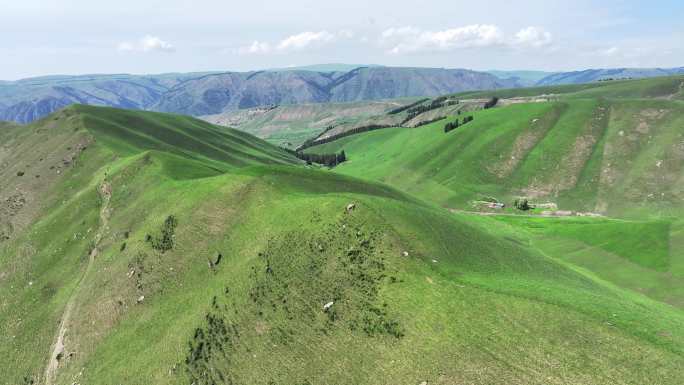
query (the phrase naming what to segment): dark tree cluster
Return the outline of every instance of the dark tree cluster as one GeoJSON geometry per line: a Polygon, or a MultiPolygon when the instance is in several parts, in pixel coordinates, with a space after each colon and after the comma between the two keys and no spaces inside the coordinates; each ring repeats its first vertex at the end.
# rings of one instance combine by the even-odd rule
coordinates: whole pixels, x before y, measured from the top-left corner
{"type": "Polygon", "coordinates": [[[604,78],[596,80],[599,82],[606,82],[624,80],[631,80],[634,78],[630,77],[622,77],[616,78],[611,77],[607,78],[604,78]]]}
{"type": "Polygon", "coordinates": [[[394,115],[402,112],[412,108],[423,103],[428,100],[430,99],[428,98],[423,98],[413,103],[398,107],[389,111],[388,114],[390,115],[394,115]]]}
{"type": "Polygon", "coordinates": [[[312,138],[303,143],[296,151],[301,151],[310,147],[311,147],[331,142],[344,137],[356,134],[365,132],[384,128],[393,127],[392,125],[386,125],[372,124],[370,125],[362,126],[349,130],[321,139],[312,138]]]}
{"type": "Polygon", "coordinates": [[[465,116],[463,119],[462,123],[459,124],[459,122],[458,117],[455,121],[447,123],[444,127],[444,132],[447,133],[462,125],[464,125],[474,120],[474,118],[471,114],[471,116],[465,116]]]}
{"type": "Polygon", "coordinates": [[[444,127],[444,132],[447,133],[453,130],[454,129],[459,127],[459,124],[458,119],[452,122],[448,122],[444,127]]]}
{"type": "Polygon", "coordinates": [[[415,125],[415,127],[418,127],[433,123],[438,121],[446,119],[446,116],[442,116],[431,119],[430,119],[422,121],[415,125]]]}
{"type": "Polygon", "coordinates": [[[329,167],[333,167],[345,161],[346,161],[346,155],[343,149],[340,153],[336,154],[312,154],[300,152],[296,152],[296,156],[300,159],[305,160],[309,164],[315,163],[324,165],[329,167]]]}
{"type": "Polygon", "coordinates": [[[146,237],[146,241],[150,243],[154,249],[159,251],[163,253],[170,250],[174,247],[175,232],[178,222],[175,216],[171,215],[166,218],[163,224],[159,236],[153,236],[148,234],[146,237]]]}
{"type": "Polygon", "coordinates": [[[448,100],[449,97],[443,96],[434,99],[428,104],[423,104],[417,105],[407,109],[407,116],[401,124],[402,125],[411,120],[417,116],[428,111],[439,108],[452,105],[459,104],[459,100],[448,100]]]}
{"type": "Polygon", "coordinates": [[[520,199],[522,200],[516,199],[513,206],[520,210],[525,211],[527,211],[533,208],[529,203],[530,202],[526,199],[520,199]]]}
{"type": "Polygon", "coordinates": [[[499,98],[495,96],[496,97],[492,97],[489,101],[485,103],[484,108],[485,109],[493,108],[494,107],[498,104],[499,98]]]}

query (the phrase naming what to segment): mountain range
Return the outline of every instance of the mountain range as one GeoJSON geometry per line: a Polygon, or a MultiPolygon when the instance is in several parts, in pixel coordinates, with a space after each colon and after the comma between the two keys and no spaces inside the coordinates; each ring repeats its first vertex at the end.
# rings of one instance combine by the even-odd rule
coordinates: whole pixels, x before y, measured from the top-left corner
{"type": "Polygon", "coordinates": [[[29,123],[71,104],[82,104],[185,114],[195,116],[218,114],[223,112],[260,106],[309,103],[344,102],[430,96],[474,90],[490,90],[541,85],[586,83],[611,78],[640,78],[684,73],[684,68],[664,69],[613,69],[558,73],[547,73],[535,71],[501,71],[481,72],[461,69],[392,67],[375,66],[359,67],[349,70],[343,65],[319,66],[246,72],[215,72],[149,75],[133,75],[123,74],[38,77],[9,82],[0,82],[0,120],[29,123]]]}

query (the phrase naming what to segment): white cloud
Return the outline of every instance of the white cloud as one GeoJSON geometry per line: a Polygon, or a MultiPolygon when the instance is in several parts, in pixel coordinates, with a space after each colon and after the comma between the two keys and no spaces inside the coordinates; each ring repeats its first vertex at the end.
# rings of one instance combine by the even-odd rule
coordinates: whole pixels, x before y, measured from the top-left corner
{"type": "Polygon", "coordinates": [[[290,36],[283,40],[276,46],[279,51],[300,51],[313,46],[320,46],[333,41],[336,36],[326,31],[321,31],[319,32],[305,32],[295,35],[290,36]]]}
{"type": "Polygon", "coordinates": [[[244,47],[239,48],[238,52],[245,55],[252,54],[266,54],[271,52],[272,49],[269,43],[254,40],[251,45],[244,47]]]}
{"type": "Polygon", "coordinates": [[[147,35],[135,42],[123,42],[118,45],[118,50],[124,52],[171,52],[175,51],[175,47],[171,44],[167,42],[156,36],[147,35]]]}
{"type": "Polygon", "coordinates": [[[407,54],[411,53],[448,51],[456,49],[489,47],[498,46],[539,48],[548,45],[553,41],[550,33],[536,27],[528,27],[521,30],[513,37],[507,37],[498,26],[487,24],[475,24],[466,26],[439,31],[428,31],[409,26],[405,27],[387,29],[381,34],[380,43],[388,48],[387,52],[394,54],[407,54]]]}
{"type": "Polygon", "coordinates": [[[338,32],[337,34],[340,38],[345,39],[352,39],[355,35],[354,31],[348,29],[344,29],[339,31],[338,32]]]}
{"type": "Polygon", "coordinates": [[[238,53],[245,55],[276,53],[285,53],[298,52],[310,49],[318,48],[340,40],[351,39],[355,36],[354,32],[350,30],[343,30],[333,33],[323,30],[324,31],[313,32],[309,31],[289,36],[276,43],[272,44],[267,42],[254,41],[251,45],[245,46],[238,49],[238,53]]]}
{"type": "Polygon", "coordinates": [[[489,46],[498,45],[503,43],[503,35],[499,27],[492,25],[484,25],[476,24],[467,26],[439,31],[424,31],[414,27],[391,28],[384,31],[381,36],[381,43],[390,47],[388,51],[394,54],[413,53],[427,51],[446,51],[459,48],[484,47],[489,46]]]}
{"type": "Polygon", "coordinates": [[[547,46],[552,43],[553,39],[551,33],[548,32],[541,28],[531,26],[520,30],[517,32],[513,41],[513,44],[517,46],[524,47],[540,48],[541,47],[547,46]]]}

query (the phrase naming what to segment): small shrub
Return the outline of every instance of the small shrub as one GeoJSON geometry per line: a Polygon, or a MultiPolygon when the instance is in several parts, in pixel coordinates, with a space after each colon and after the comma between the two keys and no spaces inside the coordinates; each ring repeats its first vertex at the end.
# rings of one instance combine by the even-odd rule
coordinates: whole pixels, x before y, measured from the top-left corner
{"type": "Polygon", "coordinates": [[[177,226],[177,220],[174,215],[169,215],[162,226],[160,233],[161,233],[159,237],[154,237],[148,234],[146,238],[146,241],[150,242],[153,248],[163,253],[170,250],[174,247],[174,241],[175,229],[177,226]]]}
{"type": "Polygon", "coordinates": [[[514,203],[514,207],[515,207],[520,210],[525,211],[527,211],[531,209],[532,208],[529,204],[529,201],[526,199],[518,200],[517,198],[514,203]]]}

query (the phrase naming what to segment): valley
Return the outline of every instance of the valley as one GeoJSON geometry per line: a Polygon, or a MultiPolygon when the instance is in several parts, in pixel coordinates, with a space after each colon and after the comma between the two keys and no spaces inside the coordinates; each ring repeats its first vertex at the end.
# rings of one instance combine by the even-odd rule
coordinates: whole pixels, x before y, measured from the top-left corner
{"type": "Polygon", "coordinates": [[[569,2],[491,0],[474,2],[439,0],[414,4],[386,1],[148,1],[25,0],[4,4],[0,13],[0,303],[0,385],[684,385],[684,66],[684,9],[678,1],[592,0],[569,2]]]}
{"type": "Polygon", "coordinates": [[[684,118],[679,76],[575,86],[450,94],[446,98],[389,102],[266,108],[247,117],[231,117],[248,131],[268,138],[309,144],[304,153],[330,154],[344,150],[347,160],[333,168],[303,162],[296,154],[247,133],[186,116],[80,105],[70,106],[29,125],[0,125],[0,198],[4,236],[0,240],[0,353],[4,375],[0,382],[10,384],[106,384],[119,383],[200,384],[343,383],[604,384],[681,383],[684,360],[684,255],[682,123],[684,118]],[[431,123],[346,132],[387,116],[401,123],[443,116],[431,123]],[[317,143],[329,122],[338,122],[342,136],[317,143]],[[541,207],[523,213],[511,204],[523,196],[541,207]],[[472,120],[445,133],[445,125],[472,116],[472,120]],[[500,209],[480,205],[489,198],[506,204],[500,209]],[[493,96],[501,97],[496,105],[483,109],[493,96]],[[312,124],[299,132],[293,130],[305,121],[312,124]]]}

